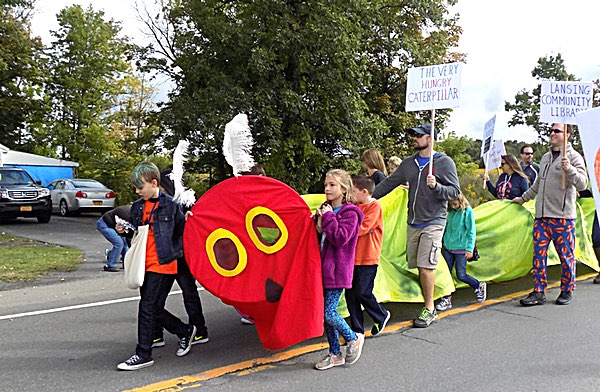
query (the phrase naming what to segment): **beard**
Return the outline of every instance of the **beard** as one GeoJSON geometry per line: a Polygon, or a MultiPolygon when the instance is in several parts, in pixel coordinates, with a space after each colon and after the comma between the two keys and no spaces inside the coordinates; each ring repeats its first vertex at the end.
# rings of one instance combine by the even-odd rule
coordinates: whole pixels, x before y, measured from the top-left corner
{"type": "Polygon", "coordinates": [[[416,144],[412,147],[417,151],[421,151],[427,148],[429,146],[425,145],[424,146],[422,145],[418,145],[416,144]]]}

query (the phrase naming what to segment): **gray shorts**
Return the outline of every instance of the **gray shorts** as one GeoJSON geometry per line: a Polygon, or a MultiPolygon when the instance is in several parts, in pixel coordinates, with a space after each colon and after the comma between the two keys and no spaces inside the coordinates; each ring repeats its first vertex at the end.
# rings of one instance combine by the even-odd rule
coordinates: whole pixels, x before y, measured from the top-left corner
{"type": "Polygon", "coordinates": [[[409,268],[416,268],[435,269],[441,254],[442,242],[444,226],[438,225],[431,225],[421,228],[414,228],[409,225],[407,229],[407,259],[409,268]]]}

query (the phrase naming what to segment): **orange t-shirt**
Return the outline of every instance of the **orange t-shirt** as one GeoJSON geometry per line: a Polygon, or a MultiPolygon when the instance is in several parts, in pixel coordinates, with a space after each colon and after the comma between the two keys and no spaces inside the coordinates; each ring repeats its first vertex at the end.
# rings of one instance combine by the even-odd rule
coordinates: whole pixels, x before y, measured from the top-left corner
{"type": "Polygon", "coordinates": [[[355,257],[355,265],[379,265],[382,248],[383,228],[383,217],[381,205],[377,200],[373,199],[369,203],[357,205],[364,214],[364,218],[359,229],[355,257]]]}
{"type": "MultiPolygon", "coordinates": [[[[150,227],[148,231],[148,235],[146,249],[146,255],[145,270],[148,272],[153,272],[163,274],[177,274],[177,263],[174,261],[167,264],[160,264],[157,252],[155,239],[152,222],[150,220],[150,227]]],[[[158,205],[158,201],[154,202],[148,200],[145,202],[142,223],[148,223],[152,212],[158,205]]]]}

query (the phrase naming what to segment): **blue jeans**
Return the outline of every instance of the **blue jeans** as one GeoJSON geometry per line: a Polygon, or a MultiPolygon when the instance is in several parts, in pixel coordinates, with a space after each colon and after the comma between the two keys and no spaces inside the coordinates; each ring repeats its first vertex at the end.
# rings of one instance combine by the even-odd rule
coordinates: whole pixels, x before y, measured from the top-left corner
{"type": "Polygon", "coordinates": [[[350,328],[346,322],[337,311],[337,309],[341,295],[343,289],[324,289],[324,309],[325,329],[331,353],[335,355],[341,354],[341,349],[339,339],[339,335],[341,335],[347,343],[356,339],[357,337],[356,333],[350,328]]]}
{"type": "Polygon", "coordinates": [[[97,229],[113,246],[111,250],[108,255],[107,266],[111,268],[117,268],[118,264],[119,256],[124,260],[125,255],[129,248],[126,241],[125,237],[121,237],[114,229],[107,226],[105,222],[102,217],[97,221],[97,229]]]}
{"type": "Polygon", "coordinates": [[[466,273],[466,258],[464,254],[454,254],[447,250],[448,249],[443,249],[443,256],[447,263],[449,271],[452,272],[453,267],[456,266],[456,276],[458,280],[467,284],[474,289],[479,289],[479,281],[466,273]]]}

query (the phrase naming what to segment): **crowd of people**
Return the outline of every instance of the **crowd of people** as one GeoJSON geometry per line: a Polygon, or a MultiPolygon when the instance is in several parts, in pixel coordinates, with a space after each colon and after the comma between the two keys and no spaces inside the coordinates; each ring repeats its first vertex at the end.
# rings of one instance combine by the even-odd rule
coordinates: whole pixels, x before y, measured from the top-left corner
{"type": "MultiPolygon", "coordinates": [[[[438,318],[438,312],[453,308],[451,293],[434,304],[435,271],[442,254],[450,272],[455,271],[457,279],[473,288],[477,303],[487,299],[487,284],[466,273],[466,262],[474,257],[476,230],[473,210],[461,191],[455,163],[448,155],[433,150],[438,129],[432,134],[431,124],[422,124],[408,130],[415,153],[403,160],[393,156],[386,162],[376,149],[368,149],[361,155],[364,173],[353,178],[345,170],[335,169],[326,173],[324,184],[325,200],[313,215],[321,255],[324,304],[324,321],[329,353],[314,366],[318,371],[355,363],[360,358],[365,341],[364,310],[372,320],[371,335],[377,335],[385,329],[392,315],[377,300],[372,292],[381,255],[383,234],[383,213],[378,200],[399,186],[408,186],[408,215],[406,255],[408,267],[417,269],[424,305],[413,322],[414,327],[425,328],[438,318]],[[337,311],[343,291],[349,314],[349,324],[337,311]],[[339,340],[340,335],[347,344],[344,355],[339,340]]],[[[127,230],[114,217],[129,221],[134,227],[149,224],[145,279],[140,291],[141,296],[138,315],[138,343],[134,354],[116,367],[121,370],[136,370],[153,364],[152,349],[164,345],[163,328],[179,337],[178,357],[186,355],[194,344],[208,342],[208,334],[195,282],[183,254],[182,236],[185,220],[183,211],[172,198],[173,190],[168,177],[152,164],[144,161],[133,170],[131,180],[140,198],[130,206],[113,210],[98,220],[98,230],[114,245],[107,253],[105,271],[118,272],[118,259],[127,252],[127,230]],[[184,323],[165,309],[165,301],[175,279],[182,289],[189,323],[184,323]]],[[[532,266],[534,274],[533,291],[519,302],[524,306],[541,305],[545,303],[547,248],[553,241],[561,262],[561,292],[555,303],[565,305],[570,304],[575,286],[575,204],[578,193],[586,191],[588,180],[583,158],[566,141],[571,135],[571,127],[553,123],[549,151],[543,156],[539,165],[533,162],[533,147],[526,145],[520,151],[521,161],[509,154],[501,156],[502,173],[494,186],[485,172],[486,188],[496,197],[520,204],[536,199],[533,233],[534,252],[532,266]]],[[[595,217],[593,238],[595,254],[600,257],[600,232],[595,217]]],[[[245,174],[265,175],[263,167],[259,165],[245,174]]],[[[241,313],[251,324],[252,319],[241,313]]],[[[600,273],[594,282],[600,283],[600,273]]]]}

